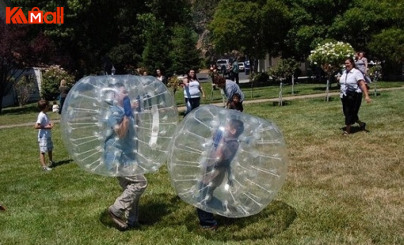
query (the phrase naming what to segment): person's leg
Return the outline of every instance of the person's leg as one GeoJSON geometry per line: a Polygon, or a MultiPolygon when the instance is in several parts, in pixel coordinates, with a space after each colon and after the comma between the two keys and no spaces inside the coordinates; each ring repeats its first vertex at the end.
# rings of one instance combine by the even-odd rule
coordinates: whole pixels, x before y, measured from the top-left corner
{"type": "Polygon", "coordinates": [[[50,151],[48,151],[49,164],[48,167],[50,167],[50,168],[55,166],[55,163],[53,161],[53,154],[51,149],[50,151]]]}
{"type": "Polygon", "coordinates": [[[361,130],[365,130],[366,124],[366,123],[361,121],[359,118],[359,111],[361,106],[363,94],[361,93],[357,93],[355,100],[355,107],[354,105],[355,110],[354,112],[356,116],[356,118],[355,122],[359,124],[361,130]]]}
{"type": "Polygon", "coordinates": [[[42,167],[43,170],[47,171],[51,170],[51,169],[47,167],[46,162],[46,156],[45,156],[47,152],[49,152],[48,146],[48,142],[46,138],[41,138],[39,139],[40,157],[40,163],[42,167]]]}
{"type": "Polygon", "coordinates": [[[235,73],[235,75],[236,83],[239,84],[239,73],[235,73]]]}
{"type": "Polygon", "coordinates": [[[59,112],[57,113],[61,114],[63,107],[65,99],[66,98],[60,98],[60,105],[59,112]]]}
{"type": "Polygon", "coordinates": [[[345,123],[346,127],[343,133],[345,135],[350,134],[351,130],[351,126],[354,122],[355,123],[354,106],[354,99],[353,95],[346,95],[348,96],[343,96],[343,98],[341,99],[343,107],[343,111],[345,118],[345,123]]]}
{"type": "Polygon", "coordinates": [[[185,102],[186,110],[184,114],[184,118],[192,109],[192,105],[190,99],[186,98],[185,97],[185,102]]]}
{"type": "Polygon", "coordinates": [[[128,226],[131,227],[135,227],[139,225],[139,203],[141,195],[142,195],[147,187],[147,180],[144,175],[138,175],[133,177],[131,177],[134,182],[133,183],[130,187],[132,190],[134,197],[132,205],[129,210],[128,219],[128,226]]]}
{"type": "Polygon", "coordinates": [[[121,229],[125,229],[129,226],[133,226],[137,225],[138,221],[138,206],[140,198],[147,186],[147,182],[146,178],[142,175],[135,175],[137,176],[123,177],[118,177],[119,183],[123,189],[123,193],[115,200],[114,204],[109,207],[109,211],[111,216],[115,223],[119,225],[121,229]]]}
{"type": "Polygon", "coordinates": [[[46,166],[45,159],[45,152],[40,152],[40,163],[43,168],[47,167],[46,166]]]}
{"type": "Polygon", "coordinates": [[[192,109],[194,109],[200,106],[200,97],[196,98],[191,99],[193,100],[192,109]]]}
{"type": "Polygon", "coordinates": [[[243,104],[242,103],[244,102],[240,101],[238,105],[238,110],[241,112],[243,112],[243,104]]]}
{"type": "Polygon", "coordinates": [[[217,227],[217,222],[214,218],[214,216],[212,213],[204,211],[204,210],[197,208],[197,213],[199,221],[200,224],[202,228],[211,229],[216,229],[217,227]]]}

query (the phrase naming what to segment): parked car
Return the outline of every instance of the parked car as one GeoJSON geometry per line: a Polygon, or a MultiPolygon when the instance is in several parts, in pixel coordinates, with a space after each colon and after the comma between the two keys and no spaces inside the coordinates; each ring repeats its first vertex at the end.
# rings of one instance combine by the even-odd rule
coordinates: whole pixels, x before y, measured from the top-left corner
{"type": "Polygon", "coordinates": [[[245,70],[245,66],[244,62],[238,62],[239,71],[244,71],[245,70]]]}
{"type": "Polygon", "coordinates": [[[228,59],[218,59],[216,63],[218,69],[220,73],[222,73],[224,76],[229,74],[230,72],[230,65],[231,67],[230,60],[228,59]]]}
{"type": "Polygon", "coordinates": [[[245,66],[245,74],[248,75],[250,74],[250,69],[251,69],[250,65],[250,61],[248,60],[247,60],[244,62],[245,66]]]}

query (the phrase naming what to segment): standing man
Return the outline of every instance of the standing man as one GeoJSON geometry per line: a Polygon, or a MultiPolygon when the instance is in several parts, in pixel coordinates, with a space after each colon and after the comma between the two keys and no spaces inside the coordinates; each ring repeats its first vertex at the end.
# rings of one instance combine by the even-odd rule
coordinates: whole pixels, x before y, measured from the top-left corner
{"type": "Polygon", "coordinates": [[[238,58],[236,58],[232,64],[231,72],[232,76],[232,80],[237,82],[235,83],[238,84],[239,84],[239,73],[238,58]]]}

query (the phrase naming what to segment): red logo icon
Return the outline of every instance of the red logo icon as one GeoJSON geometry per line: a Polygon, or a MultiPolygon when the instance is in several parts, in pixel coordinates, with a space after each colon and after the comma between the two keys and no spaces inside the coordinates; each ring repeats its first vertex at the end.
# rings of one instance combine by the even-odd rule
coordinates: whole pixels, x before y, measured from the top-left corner
{"type": "Polygon", "coordinates": [[[64,24],[64,7],[57,7],[56,12],[48,12],[44,13],[37,7],[32,8],[32,10],[28,12],[28,20],[23,12],[21,8],[17,7],[9,8],[11,7],[6,7],[6,24],[44,24],[42,23],[49,24],[64,24]]]}

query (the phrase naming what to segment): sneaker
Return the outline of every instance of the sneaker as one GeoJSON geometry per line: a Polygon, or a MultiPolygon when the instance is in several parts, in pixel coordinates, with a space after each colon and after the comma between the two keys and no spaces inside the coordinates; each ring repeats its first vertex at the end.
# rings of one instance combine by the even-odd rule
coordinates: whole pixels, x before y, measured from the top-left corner
{"type": "Polygon", "coordinates": [[[55,167],[56,165],[57,164],[53,161],[50,161],[48,165],[49,168],[55,167]]]}
{"type": "Polygon", "coordinates": [[[201,226],[201,227],[203,230],[216,231],[218,227],[217,225],[213,225],[211,226],[201,226]]]}
{"type": "Polygon", "coordinates": [[[108,212],[113,222],[122,230],[126,230],[128,227],[127,222],[126,224],[126,220],[123,219],[117,215],[112,211],[112,207],[111,205],[108,209],[108,212]]]}
{"type": "Polygon", "coordinates": [[[46,166],[44,166],[41,168],[45,171],[51,171],[52,169],[46,166]]]}
{"type": "Polygon", "coordinates": [[[0,204],[0,211],[5,211],[7,209],[5,207],[0,204]]]}
{"type": "Polygon", "coordinates": [[[364,121],[360,126],[360,130],[364,131],[365,129],[366,131],[366,124],[364,121]]]}

